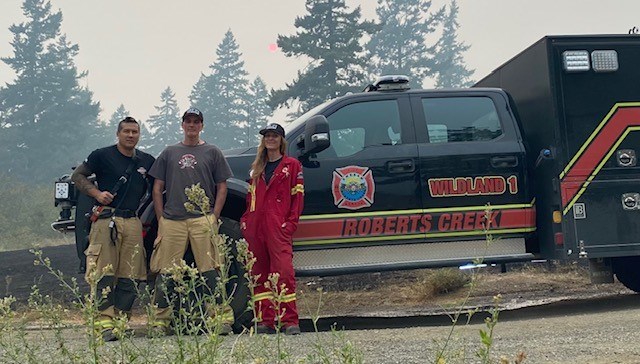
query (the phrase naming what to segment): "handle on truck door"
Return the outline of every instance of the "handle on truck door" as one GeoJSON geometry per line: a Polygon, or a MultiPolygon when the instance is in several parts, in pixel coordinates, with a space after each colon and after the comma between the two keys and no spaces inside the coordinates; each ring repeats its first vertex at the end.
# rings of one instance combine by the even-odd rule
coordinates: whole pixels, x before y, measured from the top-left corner
{"type": "Polygon", "coordinates": [[[388,162],[387,164],[387,168],[390,173],[400,173],[411,172],[415,171],[415,166],[412,160],[403,160],[405,161],[388,162]]]}
{"type": "Polygon", "coordinates": [[[508,156],[495,156],[491,158],[490,162],[492,167],[497,168],[501,168],[514,167],[518,165],[518,161],[517,156],[510,155],[508,156]]]}

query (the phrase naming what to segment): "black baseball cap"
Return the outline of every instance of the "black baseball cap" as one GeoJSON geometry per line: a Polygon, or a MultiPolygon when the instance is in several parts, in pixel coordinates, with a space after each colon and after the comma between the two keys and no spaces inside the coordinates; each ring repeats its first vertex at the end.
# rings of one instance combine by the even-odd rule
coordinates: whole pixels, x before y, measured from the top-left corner
{"type": "Polygon", "coordinates": [[[284,128],[280,125],[276,123],[270,123],[272,124],[268,124],[265,128],[261,129],[259,133],[264,136],[268,131],[274,132],[278,134],[284,138],[285,137],[285,133],[284,128]]]}
{"type": "Polygon", "coordinates": [[[183,115],[182,118],[183,122],[188,115],[195,115],[200,118],[201,121],[203,121],[203,116],[202,112],[198,109],[194,107],[190,107],[192,108],[187,109],[183,115]]]}

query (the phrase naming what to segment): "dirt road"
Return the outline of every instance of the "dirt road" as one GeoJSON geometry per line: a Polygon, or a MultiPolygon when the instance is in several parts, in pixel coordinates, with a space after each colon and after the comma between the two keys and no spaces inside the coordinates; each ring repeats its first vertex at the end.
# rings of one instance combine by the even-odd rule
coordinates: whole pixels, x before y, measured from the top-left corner
{"type": "MultiPolygon", "coordinates": [[[[493,358],[505,357],[513,361],[518,353],[526,353],[526,363],[640,363],[640,297],[618,284],[596,286],[589,284],[586,272],[577,267],[542,269],[528,267],[503,274],[488,273],[482,276],[468,307],[485,307],[490,304],[492,295],[503,294],[502,312],[494,333],[493,358]]],[[[459,302],[465,290],[430,298],[420,293],[424,271],[408,271],[341,277],[300,279],[302,315],[308,317],[307,302],[312,304],[322,297],[320,329],[327,329],[333,324],[346,328],[346,338],[364,353],[366,363],[417,363],[432,362],[436,352],[450,332],[451,324],[446,315],[441,315],[445,307],[459,302]]],[[[0,275],[5,281],[4,295],[11,294],[24,303],[36,283],[42,292],[67,300],[72,297],[61,293],[58,280],[41,267],[33,267],[34,256],[26,251],[0,253],[0,275]]],[[[485,328],[482,322],[487,313],[476,313],[471,324],[457,327],[448,346],[448,363],[472,363],[478,361],[474,354],[481,346],[479,330],[485,328]]],[[[50,258],[54,268],[59,269],[68,277],[76,277],[83,286],[82,278],[75,273],[77,262],[72,245],[44,249],[44,255],[50,258]]],[[[311,323],[307,318],[301,325],[308,331],[299,337],[285,339],[289,348],[296,351],[308,351],[319,338],[330,340],[331,332],[310,333],[311,323]]],[[[82,345],[82,329],[68,331],[69,340],[82,345]]],[[[143,346],[148,338],[134,338],[143,346]]],[[[143,326],[143,319],[139,318],[133,325],[143,326]]],[[[235,339],[225,341],[232,346],[235,339]]]]}

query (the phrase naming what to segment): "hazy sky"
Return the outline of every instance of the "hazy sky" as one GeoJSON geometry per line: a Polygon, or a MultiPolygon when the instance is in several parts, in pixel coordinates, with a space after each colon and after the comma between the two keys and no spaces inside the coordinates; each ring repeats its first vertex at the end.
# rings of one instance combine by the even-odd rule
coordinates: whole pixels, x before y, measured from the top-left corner
{"type": "MultiPolygon", "coordinates": [[[[269,52],[269,45],[275,42],[278,34],[289,35],[295,33],[294,18],[305,13],[305,0],[50,0],[54,9],[61,9],[63,14],[63,31],[70,41],[79,45],[81,51],[76,59],[78,69],[90,72],[85,82],[94,93],[94,99],[101,102],[103,120],[108,118],[120,103],[124,103],[134,117],[144,120],[154,112],[153,106],[159,104],[161,91],[169,85],[175,92],[182,111],[188,106],[188,96],[193,85],[215,59],[215,49],[229,28],[235,35],[251,79],[260,75],[270,88],[279,88],[293,79],[298,69],[306,66],[306,60],[286,58],[281,52],[269,52]]],[[[473,79],[479,79],[529,45],[545,35],[574,34],[626,34],[631,27],[640,27],[640,0],[459,0],[460,39],[472,46],[465,56],[468,66],[476,71],[473,79]]],[[[21,6],[23,0],[0,0],[0,56],[12,56],[10,25],[23,21],[21,6]]],[[[375,17],[376,0],[346,0],[349,6],[361,5],[365,18],[375,17]]],[[[14,76],[5,63],[0,63],[0,85],[12,81],[14,76]]],[[[433,0],[434,8],[449,3],[444,0],[433,0]]]]}

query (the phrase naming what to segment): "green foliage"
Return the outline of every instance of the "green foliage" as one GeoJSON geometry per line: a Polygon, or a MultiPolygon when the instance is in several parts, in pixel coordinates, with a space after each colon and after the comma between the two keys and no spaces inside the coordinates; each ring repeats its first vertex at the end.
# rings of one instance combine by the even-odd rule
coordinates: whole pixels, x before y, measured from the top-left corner
{"type": "Polygon", "coordinates": [[[111,130],[114,135],[117,131],[117,127],[120,121],[129,116],[131,116],[129,112],[124,105],[125,104],[120,104],[118,107],[111,116],[108,122],[107,127],[107,128],[111,130]]]}
{"type": "Polygon", "coordinates": [[[459,25],[457,20],[458,10],[457,0],[452,0],[448,12],[444,18],[442,35],[435,46],[435,54],[433,70],[437,73],[436,80],[436,88],[464,87],[470,87],[473,83],[470,78],[475,71],[467,69],[462,55],[471,47],[458,40],[458,31],[459,25]]]}
{"type": "Polygon", "coordinates": [[[192,90],[190,97],[191,104],[201,110],[204,115],[204,122],[203,139],[218,146],[223,149],[242,145],[242,129],[247,121],[246,102],[248,98],[247,89],[248,85],[247,72],[244,68],[244,62],[241,58],[239,47],[232,32],[228,30],[216,50],[217,60],[209,67],[212,72],[208,75],[202,75],[192,90]]]}
{"type": "Polygon", "coordinates": [[[414,86],[421,86],[423,80],[428,74],[433,61],[433,47],[427,45],[427,37],[434,33],[442,20],[444,13],[444,8],[435,12],[431,11],[432,2],[428,0],[378,0],[376,11],[377,16],[381,24],[380,31],[372,35],[366,46],[369,58],[368,72],[374,76],[400,74],[409,76],[414,86]]]}
{"type": "Polygon", "coordinates": [[[272,114],[272,110],[267,104],[269,96],[265,83],[259,76],[249,85],[248,92],[248,97],[246,105],[247,115],[245,127],[242,130],[242,135],[241,140],[244,146],[253,146],[258,144],[259,130],[265,126],[272,114]]]}
{"type": "Polygon", "coordinates": [[[101,124],[97,130],[93,140],[94,150],[103,146],[115,144],[117,140],[116,136],[118,123],[126,117],[130,115],[124,104],[120,104],[116,110],[112,113],[109,119],[105,124],[101,124]]]}
{"type": "Polygon", "coordinates": [[[31,248],[35,245],[42,245],[43,240],[60,237],[49,226],[50,222],[55,221],[58,213],[53,205],[52,185],[38,186],[24,185],[16,179],[0,175],[0,224],[1,233],[0,238],[0,250],[15,250],[31,248]]]}
{"type": "Polygon", "coordinates": [[[440,268],[432,271],[421,280],[420,284],[423,294],[426,298],[438,295],[455,292],[470,283],[470,276],[456,268],[440,268]]]}
{"type": "MultiPolygon", "coordinates": [[[[461,317],[466,313],[467,319],[466,323],[469,323],[473,315],[477,313],[477,309],[469,311],[466,307],[477,286],[479,278],[477,269],[472,269],[470,274],[467,293],[459,306],[454,313],[449,315],[452,323],[448,336],[440,344],[436,343],[438,347],[435,357],[434,363],[447,363],[447,355],[451,354],[454,332],[459,325],[461,317]]],[[[491,317],[485,320],[487,330],[480,329],[480,335],[481,347],[476,353],[483,363],[487,363],[491,362],[490,350],[493,344],[493,331],[498,322],[499,309],[498,304],[501,298],[498,294],[494,299],[495,304],[491,311],[491,317]]],[[[489,247],[495,240],[490,229],[492,222],[492,207],[487,203],[484,213],[484,226],[483,231],[485,235],[485,248],[483,253],[474,260],[474,264],[478,265],[483,263],[485,257],[489,247]]]]}
{"type": "MultiPolygon", "coordinates": [[[[226,293],[230,277],[227,263],[221,268],[219,278],[212,294],[203,294],[202,289],[207,284],[196,268],[187,266],[184,262],[174,265],[168,272],[174,281],[179,304],[174,313],[174,335],[165,337],[163,332],[151,330],[146,342],[140,343],[139,339],[132,337],[126,317],[122,315],[115,320],[114,333],[118,339],[118,343],[106,344],[94,324],[100,315],[98,309],[108,293],[108,288],[99,293],[97,283],[111,267],[106,267],[104,271],[89,270],[87,281],[90,288],[89,293],[81,294],[74,278],[69,282],[61,272],[52,268],[50,260],[42,255],[42,251],[32,251],[36,258],[34,264],[45,268],[58,279],[62,288],[71,292],[76,299],[75,304],[83,316],[85,333],[83,339],[69,339],[70,325],[64,321],[69,312],[49,296],[43,296],[35,285],[28,306],[39,317],[34,330],[28,329],[26,315],[19,315],[13,308],[16,299],[9,297],[0,300],[0,362],[35,362],[104,363],[108,362],[129,363],[135,362],[152,363],[159,362],[182,363],[360,363],[364,361],[362,352],[349,340],[344,332],[333,330],[329,338],[316,334],[310,348],[300,355],[295,353],[290,343],[281,332],[270,338],[265,335],[257,335],[252,328],[229,340],[225,346],[226,337],[220,335],[222,307],[230,302],[231,296],[226,293]]],[[[196,211],[208,210],[208,200],[202,189],[197,184],[185,191],[189,199],[189,209],[196,211]]],[[[287,292],[285,285],[277,286],[278,278],[275,274],[269,279],[274,295],[274,305],[279,308],[287,292]]],[[[237,242],[240,253],[239,261],[250,263],[245,268],[248,273],[255,260],[247,248],[247,242],[237,242]]],[[[225,263],[230,261],[230,239],[216,239],[225,263]]],[[[154,322],[152,305],[148,304],[146,308],[148,322],[154,322]]],[[[256,283],[256,276],[249,280],[256,283]]],[[[147,294],[138,292],[140,297],[147,294]]]]}
{"type": "Polygon", "coordinates": [[[360,6],[349,12],[344,0],[306,0],[307,15],[295,19],[296,34],[291,36],[278,35],[278,45],[287,57],[303,57],[310,60],[309,65],[302,71],[298,71],[297,77],[285,89],[272,91],[269,104],[273,109],[285,105],[290,106],[293,101],[298,101],[303,112],[327,100],[362,88],[365,77],[364,69],[366,62],[361,41],[365,35],[373,33],[377,28],[373,23],[361,20],[360,6]]]}
{"type": "Polygon", "coordinates": [[[150,130],[151,134],[141,134],[141,139],[140,144],[145,147],[145,151],[153,155],[157,156],[166,146],[174,144],[183,139],[181,127],[181,117],[175,96],[175,94],[169,86],[161,93],[161,104],[154,107],[157,113],[149,117],[147,124],[150,130]]]}
{"type": "Polygon", "coordinates": [[[50,2],[42,0],[25,0],[22,7],[26,22],[12,25],[9,29],[13,36],[13,55],[1,59],[16,73],[16,79],[0,90],[0,114],[3,120],[3,130],[0,134],[0,142],[3,146],[0,157],[0,170],[6,171],[24,181],[38,182],[49,181],[61,171],[66,170],[71,163],[81,161],[91,148],[89,144],[90,137],[96,133],[99,104],[92,101],[92,93],[79,85],[79,81],[85,77],[87,73],[78,73],[73,59],[78,53],[78,46],[67,41],[66,36],[60,33],[62,18],[61,12],[52,12],[50,2]]]}

